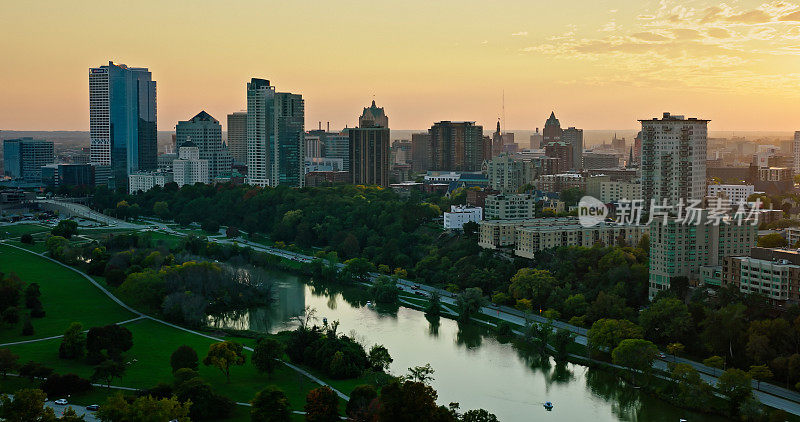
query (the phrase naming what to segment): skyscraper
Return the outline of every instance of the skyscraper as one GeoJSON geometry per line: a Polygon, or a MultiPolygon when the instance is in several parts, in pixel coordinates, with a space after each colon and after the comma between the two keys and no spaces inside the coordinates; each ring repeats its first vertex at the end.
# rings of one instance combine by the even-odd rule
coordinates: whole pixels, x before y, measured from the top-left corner
{"type": "Polygon", "coordinates": [[[572,146],[572,169],[578,170],[583,169],[583,130],[574,127],[570,127],[564,130],[563,130],[561,138],[564,143],[572,146]]]}
{"type": "Polygon", "coordinates": [[[470,171],[480,171],[483,159],[488,159],[484,147],[485,143],[482,126],[476,125],[474,121],[468,122],[460,122],[442,121],[436,123],[429,129],[431,152],[431,170],[470,171]]]}
{"type": "Polygon", "coordinates": [[[157,133],[156,84],[147,68],[136,68],[111,62],[107,65],[89,69],[90,147],[91,162],[106,166],[111,166],[113,180],[118,184],[125,185],[129,174],[141,170],[152,170],[157,168],[157,133]]]}
{"type": "Polygon", "coordinates": [[[544,147],[543,134],[539,132],[539,128],[537,127],[535,131],[535,133],[530,136],[530,149],[537,149],[542,148],[544,147]]]}
{"type": "Polygon", "coordinates": [[[371,107],[365,108],[359,119],[359,127],[348,130],[349,140],[349,151],[350,171],[354,184],[389,186],[389,142],[390,134],[388,126],[388,118],[385,114],[383,108],[377,108],[373,99],[371,107]]]}
{"type": "Polygon", "coordinates": [[[42,181],[42,171],[40,167],[53,163],[54,159],[54,145],[52,141],[39,140],[28,137],[17,139],[6,139],[3,143],[3,152],[4,174],[15,179],[20,179],[26,182],[32,182],[37,183],[42,181]]]}
{"type": "Polygon", "coordinates": [[[707,124],[709,120],[690,118],[665,112],[662,119],[640,120],[642,127],[641,135],[642,151],[641,161],[642,191],[645,207],[649,207],[652,198],[660,205],[664,199],[668,205],[677,206],[681,198],[685,201],[703,199],[706,193],[707,124]]]}
{"type": "Polygon", "coordinates": [[[551,142],[556,142],[561,140],[562,132],[559,120],[555,116],[553,111],[550,116],[546,121],[543,130],[543,142],[544,146],[551,142]]]}
{"type": "Polygon", "coordinates": [[[304,104],[301,94],[278,93],[268,80],[253,78],[247,85],[247,148],[248,180],[250,184],[261,186],[275,186],[282,184],[302,188],[304,181],[303,175],[304,157],[304,104]]]}
{"type": "Polygon", "coordinates": [[[411,150],[412,171],[417,172],[424,172],[430,169],[431,145],[431,140],[430,133],[413,133],[411,141],[412,145],[411,150]]]}
{"type": "Polygon", "coordinates": [[[800,174],[800,131],[796,131],[794,135],[793,146],[793,168],[795,176],[800,174]]]}
{"type": "Polygon", "coordinates": [[[199,154],[199,159],[208,160],[209,171],[209,175],[212,179],[220,176],[224,174],[229,174],[231,165],[228,155],[223,152],[222,133],[221,126],[218,121],[206,112],[202,111],[187,121],[179,121],[176,127],[176,151],[185,143],[191,142],[198,148],[199,154]]]}
{"type": "Polygon", "coordinates": [[[234,161],[239,164],[247,164],[247,112],[235,112],[227,115],[227,144],[234,161]]]}
{"type": "MultiPolygon", "coordinates": [[[[497,156],[504,152],[504,138],[500,125],[500,120],[498,119],[496,126],[496,131],[492,135],[492,147],[491,152],[492,156],[497,156]]],[[[488,161],[491,157],[485,157],[488,161]]]]}

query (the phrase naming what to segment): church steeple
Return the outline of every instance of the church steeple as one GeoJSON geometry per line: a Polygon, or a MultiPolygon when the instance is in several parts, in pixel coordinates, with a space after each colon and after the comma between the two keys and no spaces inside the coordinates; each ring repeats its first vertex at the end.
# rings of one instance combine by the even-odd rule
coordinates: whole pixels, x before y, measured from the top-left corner
{"type": "Polygon", "coordinates": [[[499,117],[497,123],[496,128],[496,132],[499,133],[501,132],[500,124],[500,120],[499,117]]]}

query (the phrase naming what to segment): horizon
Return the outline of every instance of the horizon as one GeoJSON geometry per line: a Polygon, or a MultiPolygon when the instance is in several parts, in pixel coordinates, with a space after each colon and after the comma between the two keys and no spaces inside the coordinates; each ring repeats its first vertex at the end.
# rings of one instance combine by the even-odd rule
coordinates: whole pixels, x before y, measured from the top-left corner
{"type": "Polygon", "coordinates": [[[190,10],[177,3],[139,2],[135,5],[71,4],[49,1],[39,9],[23,2],[0,5],[4,22],[0,34],[10,42],[1,71],[0,127],[24,127],[33,130],[88,130],[88,69],[111,61],[149,69],[158,85],[159,130],[171,130],[179,120],[186,120],[204,108],[224,125],[225,115],[245,107],[245,83],[252,77],[266,77],[280,90],[304,95],[307,128],[329,120],[334,127],[354,126],[362,108],[374,100],[385,109],[392,127],[426,127],[436,121],[458,118],[491,127],[505,114],[502,127],[541,128],[552,109],[564,127],[626,127],[638,119],[660,116],[663,111],[711,120],[715,131],[792,131],[800,129],[800,84],[796,73],[784,72],[800,65],[800,4],[788,2],[762,3],[750,0],[732,5],[705,1],[586,2],[565,9],[511,0],[498,7],[449,0],[433,4],[416,1],[399,4],[372,4],[366,9],[357,1],[314,4],[313,14],[292,5],[252,2],[241,7],[203,1],[190,10]],[[142,21],[156,29],[141,32],[142,21]],[[32,35],[29,30],[33,26],[47,29],[32,35]],[[107,18],[124,15],[130,17],[123,21],[107,18]],[[114,33],[115,37],[97,37],[98,33],[114,33]]]}

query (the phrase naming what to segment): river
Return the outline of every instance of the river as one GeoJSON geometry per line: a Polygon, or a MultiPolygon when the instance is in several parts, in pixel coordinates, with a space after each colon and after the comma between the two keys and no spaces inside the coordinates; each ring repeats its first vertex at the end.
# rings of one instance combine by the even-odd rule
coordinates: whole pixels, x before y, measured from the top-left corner
{"type": "Polygon", "coordinates": [[[308,306],[317,309],[318,325],[323,317],[340,322],[339,332],[351,334],[368,348],[377,343],[387,347],[394,360],[389,369],[395,375],[406,374],[409,367],[430,363],[435,370],[432,386],[438,391],[440,405],[459,401],[462,410],[484,408],[497,415],[501,421],[635,421],[676,422],[683,418],[689,421],[723,421],[728,419],[692,413],[641,393],[614,376],[612,372],[574,364],[556,365],[552,359],[535,356],[500,341],[481,327],[460,328],[455,321],[443,317],[436,324],[429,321],[422,312],[403,307],[388,309],[372,309],[367,307],[364,289],[320,287],[307,284],[306,279],[291,274],[275,272],[271,274],[277,285],[277,300],[271,306],[209,320],[212,326],[273,333],[296,327],[289,319],[308,306]],[[555,408],[549,412],[543,409],[544,401],[551,401],[555,408]]]}

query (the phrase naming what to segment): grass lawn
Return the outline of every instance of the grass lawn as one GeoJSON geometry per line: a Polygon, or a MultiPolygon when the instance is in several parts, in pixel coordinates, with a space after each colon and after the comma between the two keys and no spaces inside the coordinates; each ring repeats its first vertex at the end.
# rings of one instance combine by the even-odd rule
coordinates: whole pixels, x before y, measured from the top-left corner
{"type": "Polygon", "coordinates": [[[33,234],[50,231],[50,227],[33,223],[29,224],[24,223],[20,224],[16,224],[0,226],[0,239],[16,238],[18,239],[24,234],[33,234]]]}
{"type": "MultiPolygon", "coordinates": [[[[140,320],[125,325],[133,334],[133,348],[125,354],[125,360],[129,363],[125,375],[120,379],[115,380],[111,384],[142,389],[153,387],[160,382],[170,383],[173,379],[170,364],[170,354],[181,345],[185,344],[195,348],[201,361],[213,340],[173,328],[151,320],[140,320]]],[[[306,377],[283,365],[270,378],[257,372],[250,362],[250,352],[247,352],[247,363],[243,366],[239,366],[231,368],[231,382],[227,383],[224,375],[214,367],[199,366],[201,377],[211,383],[216,391],[238,402],[248,402],[259,391],[268,385],[273,384],[285,391],[294,410],[302,410],[307,392],[319,386],[306,377]]],[[[59,339],[39,342],[12,346],[8,347],[15,353],[22,356],[21,360],[32,360],[53,368],[60,373],[75,373],[84,377],[90,377],[93,367],[82,361],[63,360],[58,358],[59,339]]]]}
{"type": "Polygon", "coordinates": [[[4,343],[45,337],[63,334],[71,322],[78,321],[86,328],[105,325],[133,318],[135,316],[111,300],[77,273],[45,258],[4,245],[0,245],[0,271],[7,273],[15,272],[24,283],[39,283],[42,295],[41,299],[46,313],[46,317],[32,320],[35,330],[34,336],[21,336],[21,322],[13,327],[5,326],[0,329],[0,343],[4,343]]]}
{"type": "Polygon", "coordinates": [[[20,247],[31,251],[38,254],[44,253],[47,249],[44,237],[38,239],[35,235],[35,243],[31,245],[32,244],[25,244],[17,240],[10,240],[6,241],[6,243],[20,247]]]}

